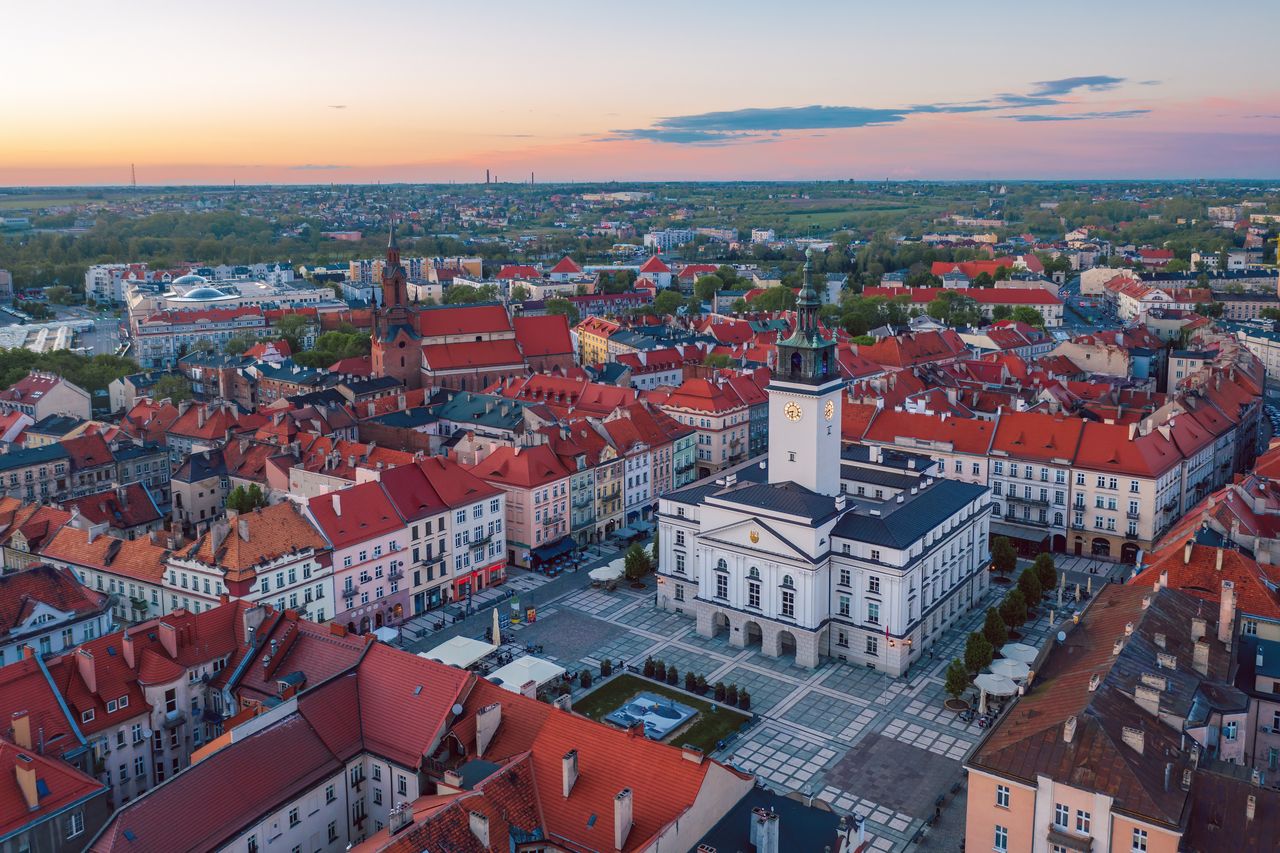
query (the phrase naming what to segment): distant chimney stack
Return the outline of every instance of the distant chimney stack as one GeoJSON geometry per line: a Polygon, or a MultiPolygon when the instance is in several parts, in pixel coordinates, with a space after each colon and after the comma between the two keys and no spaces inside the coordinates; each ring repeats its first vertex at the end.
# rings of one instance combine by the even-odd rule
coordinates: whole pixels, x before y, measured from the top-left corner
{"type": "Polygon", "coordinates": [[[779,853],[779,821],[778,814],[771,809],[767,810],[761,807],[753,808],[751,815],[750,842],[754,845],[756,853],[779,853]]]}
{"type": "Polygon", "coordinates": [[[1219,641],[1229,646],[1232,638],[1236,607],[1234,584],[1231,580],[1222,580],[1221,585],[1220,610],[1217,636],[1219,641]]]}
{"type": "Polygon", "coordinates": [[[1072,743],[1077,729],[1078,721],[1077,717],[1072,715],[1064,722],[1063,731],[1063,741],[1068,744],[1072,743]]]}
{"type": "Polygon", "coordinates": [[[489,820],[487,816],[479,812],[473,810],[469,812],[469,823],[471,832],[479,842],[482,847],[487,850],[490,846],[489,831],[489,820]]]}

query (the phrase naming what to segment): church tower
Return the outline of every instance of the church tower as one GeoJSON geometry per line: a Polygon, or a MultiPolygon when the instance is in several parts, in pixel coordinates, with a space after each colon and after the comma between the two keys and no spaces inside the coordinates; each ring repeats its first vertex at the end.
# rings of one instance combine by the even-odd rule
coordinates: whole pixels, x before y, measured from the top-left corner
{"type": "Polygon", "coordinates": [[[407,291],[407,275],[403,265],[393,223],[391,227],[385,262],[382,274],[382,306],[374,311],[374,318],[371,354],[373,373],[377,376],[389,375],[398,379],[411,389],[421,387],[421,347],[415,324],[414,312],[409,306],[407,291]]]}
{"type": "Polygon", "coordinates": [[[842,397],[844,383],[839,374],[834,334],[829,337],[822,331],[818,317],[820,302],[811,282],[811,260],[806,257],[803,284],[798,297],[796,324],[790,336],[776,343],[777,361],[768,390],[769,408],[768,468],[770,481],[775,483],[791,481],[824,495],[836,496],[840,489],[840,464],[842,397]]]}

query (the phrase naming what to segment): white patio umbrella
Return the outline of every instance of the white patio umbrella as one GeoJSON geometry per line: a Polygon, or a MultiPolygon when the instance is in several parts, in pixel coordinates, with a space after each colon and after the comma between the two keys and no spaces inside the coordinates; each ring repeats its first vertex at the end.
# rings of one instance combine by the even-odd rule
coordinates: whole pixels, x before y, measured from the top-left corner
{"type": "Polygon", "coordinates": [[[1034,662],[1039,653],[1036,647],[1024,643],[1016,642],[1012,642],[1004,645],[1000,650],[1001,655],[1006,658],[1011,658],[1029,664],[1034,662]]]}
{"type": "Polygon", "coordinates": [[[593,569],[588,573],[590,578],[595,581],[604,582],[620,579],[625,573],[624,560],[618,559],[604,566],[593,569]]]}
{"type": "Polygon", "coordinates": [[[992,661],[989,670],[996,675],[1001,675],[1016,681],[1025,679],[1031,670],[1027,663],[1013,658],[1001,658],[992,661]]]}
{"type": "Polygon", "coordinates": [[[1001,696],[1010,696],[1015,694],[1019,688],[1010,678],[992,673],[982,673],[975,678],[974,684],[980,691],[980,702],[979,713],[986,713],[988,695],[1001,696]]]}

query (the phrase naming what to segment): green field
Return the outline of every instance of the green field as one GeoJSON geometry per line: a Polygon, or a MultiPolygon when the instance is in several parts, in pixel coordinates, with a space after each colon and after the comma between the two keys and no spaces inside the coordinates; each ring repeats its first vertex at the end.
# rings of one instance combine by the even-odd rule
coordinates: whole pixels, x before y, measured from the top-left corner
{"type": "Polygon", "coordinates": [[[573,711],[598,721],[643,691],[666,697],[694,708],[699,712],[686,727],[677,731],[669,741],[678,745],[690,744],[709,754],[715,750],[716,744],[736,731],[750,720],[749,715],[718,705],[714,711],[710,702],[632,674],[623,674],[573,702],[573,711]]]}

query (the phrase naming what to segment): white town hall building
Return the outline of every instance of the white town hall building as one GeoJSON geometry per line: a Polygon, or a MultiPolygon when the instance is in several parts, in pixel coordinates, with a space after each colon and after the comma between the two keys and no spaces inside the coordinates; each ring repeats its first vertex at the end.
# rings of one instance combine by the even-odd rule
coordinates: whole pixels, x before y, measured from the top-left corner
{"type": "Polygon", "coordinates": [[[709,637],[726,632],[733,647],[760,645],[766,656],[794,655],[797,665],[814,668],[824,656],[862,664],[898,677],[957,619],[974,606],[988,585],[989,492],[985,487],[936,477],[933,460],[925,456],[861,445],[841,450],[841,398],[844,388],[835,365],[835,344],[818,325],[818,299],[810,284],[807,263],[795,332],[777,344],[778,362],[768,389],[770,430],[767,462],[754,460],[661,497],[659,509],[659,608],[696,616],[698,634],[709,637]]]}

